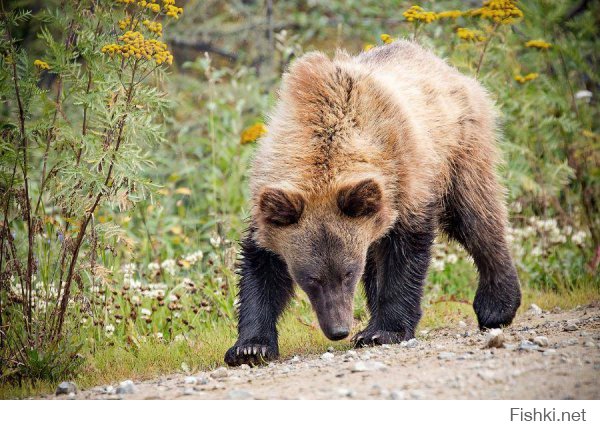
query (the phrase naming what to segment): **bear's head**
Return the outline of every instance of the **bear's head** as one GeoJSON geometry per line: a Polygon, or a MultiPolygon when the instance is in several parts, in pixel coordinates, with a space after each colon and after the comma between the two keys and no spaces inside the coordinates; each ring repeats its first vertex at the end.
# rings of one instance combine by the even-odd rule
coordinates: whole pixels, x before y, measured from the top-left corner
{"type": "Polygon", "coordinates": [[[318,193],[309,194],[289,186],[265,185],[259,193],[255,210],[256,233],[255,238],[259,244],[281,256],[287,265],[290,275],[300,288],[305,291],[316,313],[322,330],[330,340],[341,340],[349,335],[353,320],[353,300],[355,289],[364,271],[369,246],[384,235],[393,221],[393,213],[390,200],[385,196],[382,180],[377,177],[362,177],[339,181],[318,193]]]}

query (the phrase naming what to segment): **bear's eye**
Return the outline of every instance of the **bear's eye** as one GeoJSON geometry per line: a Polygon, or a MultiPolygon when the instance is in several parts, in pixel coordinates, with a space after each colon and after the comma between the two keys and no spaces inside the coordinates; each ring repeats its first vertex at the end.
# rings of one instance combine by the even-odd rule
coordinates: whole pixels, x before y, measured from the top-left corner
{"type": "Polygon", "coordinates": [[[352,270],[345,272],[345,279],[349,279],[353,277],[354,273],[352,270]]]}

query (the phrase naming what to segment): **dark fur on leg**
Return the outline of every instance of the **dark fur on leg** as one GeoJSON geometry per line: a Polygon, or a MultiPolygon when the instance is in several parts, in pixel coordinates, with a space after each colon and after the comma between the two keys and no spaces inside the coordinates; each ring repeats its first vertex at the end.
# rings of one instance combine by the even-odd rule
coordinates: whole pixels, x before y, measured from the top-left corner
{"type": "Polygon", "coordinates": [[[464,184],[457,184],[447,196],[445,204],[446,208],[442,223],[445,231],[452,238],[458,241],[472,256],[479,272],[479,283],[474,302],[474,308],[481,329],[505,326],[511,323],[521,302],[521,295],[518,277],[507,246],[504,233],[505,216],[497,196],[488,190],[494,187],[486,187],[482,180],[481,189],[475,191],[471,190],[469,195],[477,195],[481,200],[474,204],[462,195],[469,192],[464,184]]]}
{"type": "Polygon", "coordinates": [[[396,343],[413,338],[416,327],[422,315],[420,304],[422,293],[422,287],[430,261],[430,249],[436,232],[429,219],[415,231],[405,228],[399,224],[383,238],[370,248],[363,279],[367,297],[367,303],[372,317],[366,329],[356,335],[353,340],[357,346],[396,343]]]}
{"type": "Polygon", "coordinates": [[[253,242],[251,232],[242,243],[242,256],[240,268],[240,275],[238,339],[234,346],[225,353],[225,362],[230,366],[237,366],[243,364],[257,365],[278,358],[279,354],[276,325],[277,321],[293,294],[293,284],[285,263],[275,254],[259,247],[253,242]]]}

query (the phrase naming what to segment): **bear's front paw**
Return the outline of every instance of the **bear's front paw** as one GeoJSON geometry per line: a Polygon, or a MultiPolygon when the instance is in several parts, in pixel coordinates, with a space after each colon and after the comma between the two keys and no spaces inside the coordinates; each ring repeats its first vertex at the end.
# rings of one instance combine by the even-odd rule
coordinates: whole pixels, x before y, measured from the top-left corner
{"type": "MultiPolygon", "coordinates": [[[[368,328],[355,335],[352,339],[356,347],[360,347],[376,345],[391,344],[399,343],[405,340],[408,340],[405,332],[395,332],[368,328]]],[[[411,338],[412,336],[407,337],[411,338]]]]}
{"type": "Polygon", "coordinates": [[[277,359],[279,355],[277,348],[266,345],[251,343],[246,344],[236,344],[227,351],[224,359],[226,364],[230,366],[239,366],[243,364],[247,364],[253,366],[265,364],[269,361],[277,359]]]}

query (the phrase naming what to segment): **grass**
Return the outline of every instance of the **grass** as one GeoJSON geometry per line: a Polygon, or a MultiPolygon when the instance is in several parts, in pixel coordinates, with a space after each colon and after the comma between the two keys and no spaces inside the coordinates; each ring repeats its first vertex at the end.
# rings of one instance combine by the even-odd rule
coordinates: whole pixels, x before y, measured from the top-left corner
{"type": "MultiPolygon", "coordinates": [[[[108,344],[95,346],[95,351],[87,353],[86,362],[74,380],[80,389],[107,384],[115,384],[124,379],[143,380],[171,373],[191,373],[210,370],[223,365],[223,354],[235,341],[235,327],[232,321],[221,320],[187,341],[166,343],[155,340],[127,347],[108,344]]],[[[279,326],[281,359],[285,360],[295,355],[320,354],[330,346],[338,350],[351,349],[350,341],[332,342],[324,337],[305,301],[300,298],[283,317],[279,326]]],[[[533,302],[547,311],[556,307],[568,309],[600,300],[600,288],[592,282],[582,281],[578,285],[552,291],[524,288],[523,301],[519,313],[525,312],[533,302]]],[[[424,316],[417,330],[429,330],[454,325],[460,320],[475,323],[475,315],[470,304],[454,301],[441,301],[424,305],[424,316]]],[[[0,385],[0,399],[21,398],[50,394],[55,390],[56,383],[44,382],[25,382],[20,386],[0,385]]],[[[357,332],[366,322],[366,316],[363,312],[364,299],[359,297],[356,304],[362,321],[354,328],[357,332]]]]}

